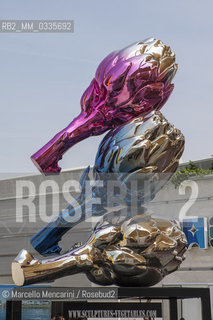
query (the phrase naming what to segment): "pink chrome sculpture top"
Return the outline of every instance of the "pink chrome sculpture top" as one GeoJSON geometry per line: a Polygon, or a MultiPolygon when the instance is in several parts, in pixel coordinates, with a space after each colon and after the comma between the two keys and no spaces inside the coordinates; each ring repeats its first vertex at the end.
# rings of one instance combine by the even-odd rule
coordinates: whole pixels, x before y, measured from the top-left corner
{"type": "Polygon", "coordinates": [[[47,174],[60,172],[61,168],[58,166],[58,162],[66,151],[76,143],[90,136],[101,134],[108,130],[131,120],[139,115],[144,116],[154,110],[158,110],[165,104],[173,89],[171,82],[177,70],[177,65],[175,62],[175,54],[171,51],[170,47],[165,45],[159,40],[151,38],[141,42],[137,42],[122,50],[111,53],[101,62],[91,83],[82,96],[81,101],[81,113],[64,129],[57,134],[44,146],[31,157],[32,160],[41,172],[47,174]]]}

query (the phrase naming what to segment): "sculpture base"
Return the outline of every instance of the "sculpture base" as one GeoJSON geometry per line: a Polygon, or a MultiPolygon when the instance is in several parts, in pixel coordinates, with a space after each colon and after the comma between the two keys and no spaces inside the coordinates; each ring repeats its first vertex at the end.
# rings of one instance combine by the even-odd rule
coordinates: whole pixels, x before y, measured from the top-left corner
{"type": "MultiPolygon", "coordinates": [[[[185,288],[183,287],[154,287],[148,288],[128,287],[116,288],[117,294],[117,299],[112,300],[106,299],[102,299],[93,303],[94,300],[86,301],[79,300],[53,301],[51,303],[51,311],[52,317],[58,314],[63,315],[66,319],[69,317],[68,310],[76,310],[80,306],[79,310],[84,310],[97,311],[92,314],[97,314],[91,318],[103,319],[100,315],[101,311],[106,312],[108,310],[121,310],[133,311],[151,309],[155,309],[158,314],[161,312],[161,303],[153,303],[153,300],[169,300],[169,306],[170,320],[179,320],[178,315],[177,300],[192,299],[201,298],[201,310],[202,318],[198,320],[211,320],[211,313],[210,292],[210,288],[190,287],[185,288]],[[152,302],[143,303],[139,302],[140,303],[133,302],[133,300],[142,299],[152,300],[152,302]],[[130,299],[127,303],[126,299],[130,299]],[[119,302],[116,300],[119,299],[119,302]],[[125,299],[125,301],[121,300],[125,299]]],[[[22,302],[8,299],[6,303],[7,314],[11,316],[7,319],[17,320],[21,320],[22,302]],[[11,310],[14,310],[14,314],[11,315],[11,310]]],[[[88,291],[92,289],[102,289],[102,287],[97,287],[91,288],[78,288],[88,291]]],[[[108,287],[113,291],[114,287],[108,287]]],[[[62,288],[65,289],[75,289],[73,288],[62,288]]],[[[53,289],[54,287],[49,287],[49,289],[53,289]]],[[[140,319],[144,319],[143,315],[140,319]]],[[[54,288],[58,290],[60,288],[54,288]]],[[[116,316],[112,317],[116,319],[116,316]]]]}

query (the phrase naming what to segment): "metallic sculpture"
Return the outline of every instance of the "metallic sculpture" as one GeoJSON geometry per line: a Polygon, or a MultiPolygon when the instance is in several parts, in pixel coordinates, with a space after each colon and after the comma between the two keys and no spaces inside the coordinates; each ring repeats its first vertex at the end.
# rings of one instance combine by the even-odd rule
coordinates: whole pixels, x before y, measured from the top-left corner
{"type": "Polygon", "coordinates": [[[147,212],[146,205],[168,181],[176,170],[186,142],[182,133],[167,121],[159,111],[173,90],[172,80],[177,70],[174,53],[159,40],[153,38],[136,43],[120,51],[113,52],[102,61],[97,70],[95,77],[81,99],[81,114],[66,128],[60,132],[31,158],[41,172],[47,174],[61,171],[58,163],[65,151],[76,143],[92,135],[98,135],[110,129],[99,146],[93,170],[94,183],[90,193],[85,195],[86,183],[89,179],[90,167],[86,169],[81,178],[82,191],[77,199],[31,239],[31,244],[42,255],[59,254],[55,257],[39,260],[35,258],[25,249],[20,252],[12,264],[12,276],[15,284],[20,286],[53,280],[70,274],[85,273],[90,281],[100,285],[139,286],[151,286],[162,280],[164,276],[176,270],[184,258],[187,241],[177,222],[154,218],[147,212]],[[65,254],[59,255],[61,249],[58,244],[64,234],[92,214],[101,217],[89,239],[85,244],[75,245],[65,254]],[[114,198],[108,201],[108,183],[113,181],[119,183],[120,191],[115,191],[114,198]],[[91,203],[94,197],[101,197],[101,203],[92,210],[91,203]],[[124,189],[123,202],[120,202],[121,194],[124,189]],[[100,181],[104,182],[100,188],[100,181]],[[89,213],[86,207],[90,207],[89,213]]]}
{"type": "Polygon", "coordinates": [[[72,274],[85,273],[90,281],[100,285],[110,285],[115,284],[119,286],[150,286],[155,284],[162,280],[164,276],[176,270],[183,260],[187,242],[184,234],[176,223],[160,219],[154,219],[144,214],[124,222],[121,226],[108,225],[104,225],[97,227],[86,243],[77,247],[72,248],[70,251],[63,255],[48,259],[42,260],[35,259],[30,253],[25,250],[21,251],[12,264],[12,270],[13,280],[16,285],[21,286],[55,279],[72,274]]]}
{"type": "Polygon", "coordinates": [[[76,118],[63,130],[57,134],[44,146],[31,157],[32,160],[41,172],[46,174],[60,172],[61,168],[58,166],[58,162],[66,151],[76,143],[90,136],[99,135],[110,129],[127,122],[138,116],[144,116],[154,110],[158,110],[165,104],[173,89],[171,82],[176,72],[175,55],[168,46],[165,45],[159,40],[152,38],[136,43],[122,50],[111,53],[101,62],[91,83],[84,93],[81,99],[81,114],[76,118]]]}
{"type": "MultiPolygon", "coordinates": [[[[160,112],[153,112],[146,118],[137,118],[128,123],[110,131],[101,142],[97,153],[93,171],[94,182],[104,181],[104,187],[100,187],[93,188],[93,192],[85,200],[84,191],[84,184],[88,177],[88,170],[87,168],[81,179],[82,187],[82,192],[75,202],[69,205],[67,209],[59,214],[58,218],[48,224],[31,239],[31,244],[40,254],[45,255],[60,253],[61,249],[58,244],[64,234],[80,222],[84,221],[86,217],[85,212],[83,208],[88,207],[90,202],[94,197],[101,198],[102,204],[94,208],[91,214],[100,216],[105,214],[108,207],[112,207],[113,205],[106,196],[109,192],[107,192],[107,181],[119,181],[120,187],[125,186],[127,194],[125,200],[125,206],[133,206],[133,200],[139,206],[153,199],[156,194],[170,178],[172,174],[176,171],[179,161],[184,149],[185,140],[181,132],[168,122],[160,112]],[[79,212],[79,207],[82,214],[78,220],[74,219],[75,212],[79,212]],[[138,182],[135,188],[132,187],[131,181],[138,182]]],[[[134,212],[130,212],[130,216],[136,215],[138,211],[135,207],[134,212]]]]}

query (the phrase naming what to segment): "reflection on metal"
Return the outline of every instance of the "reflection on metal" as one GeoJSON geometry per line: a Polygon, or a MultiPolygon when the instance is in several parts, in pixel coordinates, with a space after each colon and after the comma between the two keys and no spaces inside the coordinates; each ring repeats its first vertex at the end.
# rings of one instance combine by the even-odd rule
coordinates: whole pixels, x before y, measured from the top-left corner
{"type": "Polygon", "coordinates": [[[162,41],[152,38],[135,43],[119,51],[116,51],[110,54],[102,61],[98,67],[94,78],[91,83],[82,96],[81,101],[81,114],[76,118],[63,130],[57,134],[44,146],[31,157],[34,163],[40,171],[46,174],[60,172],[60,168],[58,162],[66,151],[75,144],[84,139],[90,136],[98,135],[129,121],[139,116],[144,116],[154,110],[158,110],[165,104],[173,89],[171,82],[177,70],[177,65],[175,62],[175,55],[171,50],[169,46],[164,45],[162,41]]]}
{"type": "Polygon", "coordinates": [[[66,232],[92,215],[101,217],[88,241],[84,244],[79,243],[73,246],[67,253],[39,261],[23,248],[12,264],[12,276],[15,284],[20,286],[59,278],[64,276],[84,272],[89,280],[99,285],[138,286],[150,286],[156,284],[168,274],[176,270],[183,260],[187,242],[185,236],[176,222],[152,218],[145,206],[165,184],[176,170],[186,142],[182,133],[167,121],[159,111],[170,95],[173,89],[171,82],[176,72],[175,54],[159,40],[151,38],[110,54],[100,64],[90,85],[83,95],[81,101],[81,113],[69,126],[60,132],[42,148],[32,156],[33,163],[45,174],[61,172],[58,162],[66,151],[76,143],[92,135],[98,135],[111,129],[101,142],[96,157],[93,173],[94,183],[88,195],[86,191],[90,168],[86,169],[81,178],[82,191],[79,197],[64,211],[31,239],[31,243],[36,250],[43,255],[59,254],[61,250],[58,243],[66,232]],[[102,202],[92,207],[94,197],[100,198],[102,202]]]}
{"type": "MultiPolygon", "coordinates": [[[[119,195],[110,194],[111,190],[112,182],[125,191],[125,207],[130,208],[125,219],[143,211],[141,206],[153,199],[155,195],[168,181],[178,166],[179,160],[183,152],[185,142],[184,137],[181,132],[168,122],[160,112],[154,112],[146,119],[140,117],[133,120],[129,123],[110,131],[104,138],[100,144],[96,157],[93,174],[93,178],[95,181],[93,190],[85,200],[85,184],[88,179],[89,168],[86,169],[81,178],[82,192],[75,202],[69,205],[68,208],[60,213],[57,219],[54,219],[31,239],[31,244],[40,254],[45,255],[60,253],[61,249],[58,244],[64,234],[80,222],[86,219],[89,215],[102,216],[107,213],[107,208],[114,206],[110,199],[119,198],[119,195]],[[101,198],[101,205],[90,206],[94,198],[101,198]],[[98,181],[103,181],[103,187],[98,187],[98,181]],[[87,211],[85,214],[85,207],[87,211]]],[[[114,215],[122,219],[121,211],[113,214],[114,215]]]]}
{"type": "Polygon", "coordinates": [[[148,286],[156,284],[166,275],[176,270],[183,260],[187,242],[184,234],[180,229],[177,223],[160,219],[154,219],[147,215],[143,214],[126,221],[120,226],[115,226],[104,223],[98,226],[85,244],[79,246],[75,246],[70,251],[63,255],[48,259],[40,260],[34,258],[30,253],[25,250],[21,251],[12,264],[12,273],[15,284],[20,286],[50,280],[69,275],[84,272],[91,281],[100,285],[108,285],[115,284],[121,286],[148,286]]]}

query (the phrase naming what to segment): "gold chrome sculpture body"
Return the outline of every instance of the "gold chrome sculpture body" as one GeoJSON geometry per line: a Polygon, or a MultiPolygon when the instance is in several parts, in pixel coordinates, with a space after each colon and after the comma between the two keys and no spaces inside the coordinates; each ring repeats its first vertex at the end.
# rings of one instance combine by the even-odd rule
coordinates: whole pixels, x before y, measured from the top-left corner
{"type": "Polygon", "coordinates": [[[154,219],[147,215],[143,214],[124,222],[121,226],[109,225],[104,224],[96,228],[86,243],[76,248],[72,249],[64,255],[48,259],[42,260],[35,259],[30,253],[25,250],[21,251],[12,264],[12,273],[15,284],[21,286],[56,279],[61,277],[78,273],[85,273],[91,282],[101,285],[136,286],[150,286],[155,284],[162,280],[164,276],[176,270],[183,260],[187,242],[184,234],[176,223],[160,219],[154,219]]]}

